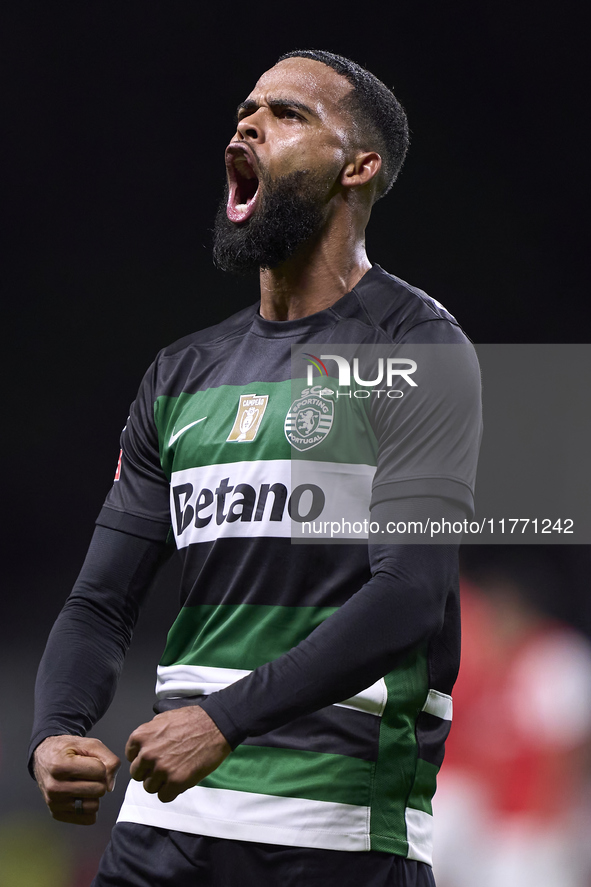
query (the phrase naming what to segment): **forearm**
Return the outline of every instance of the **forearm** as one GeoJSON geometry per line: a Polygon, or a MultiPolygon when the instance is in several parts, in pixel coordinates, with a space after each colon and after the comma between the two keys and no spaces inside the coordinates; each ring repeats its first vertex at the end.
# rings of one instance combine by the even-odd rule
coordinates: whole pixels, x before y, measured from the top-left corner
{"type": "Polygon", "coordinates": [[[202,704],[233,748],[248,736],[261,735],[298,717],[355,695],[389,672],[411,650],[434,635],[442,625],[448,591],[457,581],[457,545],[406,545],[374,548],[381,559],[374,576],[363,588],[296,647],[227,688],[208,697],[202,704]]]}
{"type": "Polygon", "coordinates": [[[116,635],[107,630],[104,620],[81,601],[72,601],[65,606],[52,630],[38,671],[35,694],[35,718],[32,744],[36,744],[47,735],[68,734],[83,736],[104,713],[112,699],[131,633],[131,628],[116,635]]]}
{"type": "Polygon", "coordinates": [[[30,755],[43,739],[50,735],[67,734],[83,736],[106,711],[112,699],[141,605],[158,567],[167,556],[165,545],[102,527],[97,527],[81,572],[67,601],[52,630],[38,671],[35,694],[35,717],[30,749],[30,755]]]}

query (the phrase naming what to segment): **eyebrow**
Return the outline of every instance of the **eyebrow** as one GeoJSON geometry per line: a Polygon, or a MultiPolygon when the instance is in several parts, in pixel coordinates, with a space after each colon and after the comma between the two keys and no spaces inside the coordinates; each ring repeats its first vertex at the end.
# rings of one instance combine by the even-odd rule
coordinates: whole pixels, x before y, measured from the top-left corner
{"type": "MultiPolygon", "coordinates": [[[[295,109],[312,116],[318,116],[314,110],[305,104],[292,99],[279,97],[267,100],[267,103],[270,108],[283,108],[287,107],[295,109]]],[[[239,117],[241,112],[245,111],[251,113],[257,110],[260,106],[258,102],[253,99],[247,99],[239,105],[237,109],[237,117],[239,117]]]]}

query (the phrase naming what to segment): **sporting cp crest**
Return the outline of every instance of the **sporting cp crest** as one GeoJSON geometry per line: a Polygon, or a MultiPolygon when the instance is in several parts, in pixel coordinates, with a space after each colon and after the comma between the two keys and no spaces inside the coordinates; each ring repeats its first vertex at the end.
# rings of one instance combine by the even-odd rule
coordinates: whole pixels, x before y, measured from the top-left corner
{"type": "MultiPolygon", "coordinates": [[[[334,403],[319,394],[313,393],[314,389],[305,389],[300,397],[293,402],[286,417],[284,427],[286,437],[289,442],[296,450],[303,452],[316,446],[326,438],[333,424],[334,408],[334,403]]],[[[322,389],[322,394],[332,394],[331,389],[322,389]]]]}

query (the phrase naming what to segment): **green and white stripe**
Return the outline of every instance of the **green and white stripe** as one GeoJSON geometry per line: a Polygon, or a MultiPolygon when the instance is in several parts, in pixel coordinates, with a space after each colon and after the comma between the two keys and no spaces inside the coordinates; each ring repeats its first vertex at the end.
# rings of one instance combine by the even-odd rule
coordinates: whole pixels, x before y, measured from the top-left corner
{"type": "MultiPolygon", "coordinates": [[[[198,695],[206,695],[221,690],[251,673],[251,670],[182,664],[169,666],[159,666],[157,672],[156,695],[158,699],[179,698],[198,695]]],[[[381,717],[387,701],[386,681],[382,678],[363,691],[335,705],[364,712],[381,717]]]]}
{"type": "Polygon", "coordinates": [[[172,802],[164,804],[159,801],[156,795],[148,794],[140,783],[131,781],[118,820],[135,822],[189,833],[251,841],[337,850],[366,851],[370,849],[369,825],[370,813],[369,806],[306,798],[280,796],[258,792],[246,792],[200,785],[185,792],[172,802]]]}

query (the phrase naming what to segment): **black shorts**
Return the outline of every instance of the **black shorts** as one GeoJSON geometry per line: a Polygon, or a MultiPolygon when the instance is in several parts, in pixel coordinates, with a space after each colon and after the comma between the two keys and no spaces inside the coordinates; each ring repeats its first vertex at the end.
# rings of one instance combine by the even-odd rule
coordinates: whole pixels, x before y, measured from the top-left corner
{"type": "Polygon", "coordinates": [[[350,885],[354,887],[435,887],[432,870],[427,864],[380,852],[352,852],[292,847],[199,836],[131,823],[124,822],[116,825],[91,887],[325,887],[350,885]]]}

